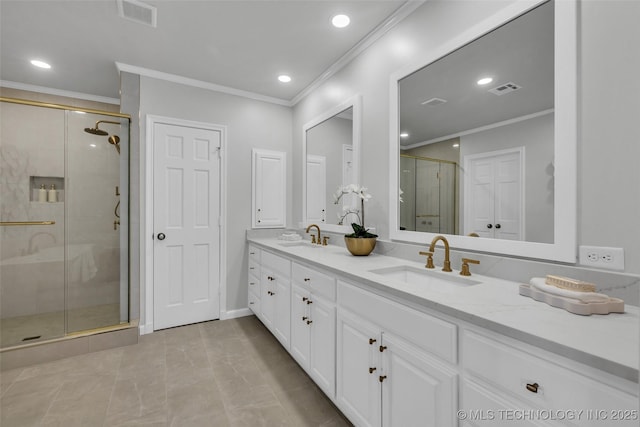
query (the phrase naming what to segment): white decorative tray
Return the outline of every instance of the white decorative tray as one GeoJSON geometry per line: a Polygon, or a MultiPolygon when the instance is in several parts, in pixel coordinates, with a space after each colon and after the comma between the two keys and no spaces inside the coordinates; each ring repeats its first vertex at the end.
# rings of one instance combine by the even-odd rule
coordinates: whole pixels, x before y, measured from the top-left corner
{"type": "Polygon", "coordinates": [[[527,284],[521,284],[519,288],[520,295],[530,297],[537,301],[544,302],[554,307],[562,308],[574,314],[584,315],[599,314],[620,313],[624,313],[624,301],[617,298],[610,298],[608,302],[584,303],[578,300],[561,296],[550,294],[535,288],[527,284]]]}

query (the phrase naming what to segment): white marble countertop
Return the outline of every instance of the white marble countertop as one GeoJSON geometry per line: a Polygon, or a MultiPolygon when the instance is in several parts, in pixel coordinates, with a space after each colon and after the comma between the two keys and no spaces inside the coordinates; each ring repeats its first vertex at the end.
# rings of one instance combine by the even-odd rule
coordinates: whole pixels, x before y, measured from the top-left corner
{"type": "MultiPolygon", "coordinates": [[[[625,306],[625,313],[615,313],[604,315],[580,316],[519,295],[519,283],[473,274],[470,278],[482,283],[468,287],[446,286],[441,289],[410,284],[373,273],[369,270],[405,265],[424,268],[424,264],[373,253],[366,257],[354,257],[343,247],[331,245],[325,247],[297,246],[283,246],[283,241],[275,238],[262,238],[248,237],[249,241],[264,248],[280,252],[295,260],[316,265],[351,280],[419,305],[541,348],[632,381],[637,382],[640,357],[639,339],[640,335],[640,308],[632,306],[625,306]]],[[[445,279],[452,276],[459,277],[459,271],[444,273],[437,265],[435,270],[428,271],[445,279]]]]}

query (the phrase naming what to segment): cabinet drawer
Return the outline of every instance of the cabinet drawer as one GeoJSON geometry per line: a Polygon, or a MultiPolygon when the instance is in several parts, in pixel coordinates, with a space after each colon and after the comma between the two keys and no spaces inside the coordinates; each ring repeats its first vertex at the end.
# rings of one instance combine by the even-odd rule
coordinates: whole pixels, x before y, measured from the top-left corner
{"type": "MultiPolygon", "coordinates": [[[[576,371],[542,358],[543,350],[537,355],[533,355],[525,349],[516,348],[517,343],[508,343],[466,330],[462,334],[462,361],[465,370],[514,396],[524,400],[539,408],[561,410],[570,408],[577,410],[602,410],[610,414],[613,411],[638,409],[636,397],[582,374],[577,370],[586,369],[576,363],[576,371]]],[[[603,425],[592,420],[588,420],[585,415],[579,425],[603,425]]],[[[623,421],[616,421],[616,425],[637,425],[637,418],[627,423],[623,421]]],[[[561,356],[553,355],[554,359],[561,359],[561,356]]]]}
{"type": "Polygon", "coordinates": [[[462,401],[461,408],[469,423],[468,425],[479,426],[502,426],[511,427],[515,426],[522,427],[537,426],[533,420],[520,418],[514,421],[514,409],[520,410],[524,413],[529,413],[529,408],[522,408],[522,404],[515,404],[507,401],[493,392],[472,382],[464,381],[462,388],[462,401]]]}
{"type": "Polygon", "coordinates": [[[290,278],[291,262],[289,260],[265,251],[262,251],[260,264],[266,268],[286,278],[290,278]]]}
{"type": "Polygon", "coordinates": [[[335,278],[321,272],[299,264],[294,263],[292,267],[292,274],[294,283],[298,284],[305,287],[310,290],[316,295],[319,295],[324,297],[331,301],[335,301],[336,295],[336,287],[335,278]]]}
{"type": "Polygon", "coordinates": [[[249,291],[248,296],[248,306],[251,311],[256,315],[261,316],[260,311],[261,313],[261,301],[259,297],[255,294],[253,292],[249,291]]]}
{"type": "Polygon", "coordinates": [[[252,292],[256,295],[260,295],[261,291],[261,285],[260,281],[259,276],[254,276],[251,272],[248,276],[248,292],[252,292]]]}
{"type": "Polygon", "coordinates": [[[448,362],[456,364],[457,360],[457,326],[453,324],[382,297],[353,285],[338,280],[338,303],[344,307],[374,323],[430,353],[439,357],[448,362]]]}
{"type": "Polygon", "coordinates": [[[261,250],[255,246],[250,244],[248,248],[249,259],[254,261],[258,263],[260,263],[261,254],[261,250]]]}
{"type": "Polygon", "coordinates": [[[250,258],[248,262],[248,271],[250,275],[253,275],[257,277],[260,277],[260,264],[255,260],[251,258],[250,258]]]}

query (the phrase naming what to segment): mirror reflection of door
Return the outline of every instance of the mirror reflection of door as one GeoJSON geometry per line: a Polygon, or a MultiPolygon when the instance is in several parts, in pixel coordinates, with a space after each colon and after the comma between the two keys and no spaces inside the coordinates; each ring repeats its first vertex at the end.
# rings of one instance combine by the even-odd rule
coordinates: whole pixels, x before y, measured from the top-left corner
{"type": "MultiPolygon", "coordinates": [[[[334,204],[333,195],[338,187],[347,184],[355,183],[353,159],[353,106],[310,128],[305,131],[306,138],[307,167],[306,176],[306,221],[312,223],[337,224],[343,210],[343,206],[350,206],[354,199],[344,198],[342,203],[334,204]],[[319,157],[323,159],[322,167],[318,162],[319,157]]],[[[344,221],[345,226],[351,223],[353,218],[348,217],[344,221]]]]}
{"type": "Polygon", "coordinates": [[[306,191],[307,197],[307,219],[313,223],[324,223],[326,220],[326,157],[315,155],[307,155],[307,187],[306,191]]]}
{"type": "Polygon", "coordinates": [[[482,237],[512,240],[524,240],[524,214],[523,210],[524,200],[523,184],[524,168],[523,160],[524,154],[524,147],[513,149],[465,156],[465,188],[464,205],[466,210],[465,219],[465,234],[475,233],[482,237]]]}

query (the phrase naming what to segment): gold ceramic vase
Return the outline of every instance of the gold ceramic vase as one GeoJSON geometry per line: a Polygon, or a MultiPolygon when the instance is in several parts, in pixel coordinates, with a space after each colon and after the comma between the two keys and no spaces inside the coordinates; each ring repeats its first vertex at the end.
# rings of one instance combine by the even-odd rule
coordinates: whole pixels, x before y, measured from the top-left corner
{"type": "Polygon", "coordinates": [[[377,237],[370,237],[364,238],[352,237],[344,236],[346,246],[350,253],[355,256],[367,256],[372,252],[375,247],[377,241],[377,237]]]}

